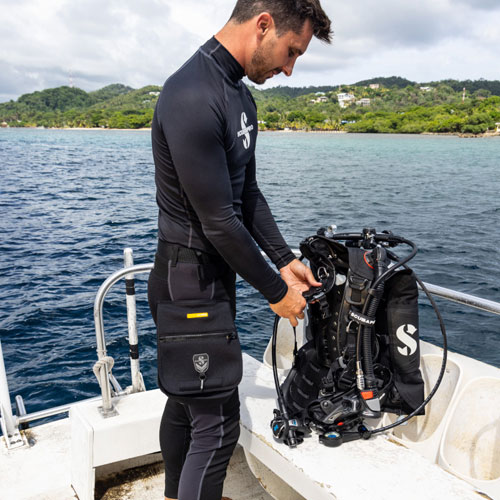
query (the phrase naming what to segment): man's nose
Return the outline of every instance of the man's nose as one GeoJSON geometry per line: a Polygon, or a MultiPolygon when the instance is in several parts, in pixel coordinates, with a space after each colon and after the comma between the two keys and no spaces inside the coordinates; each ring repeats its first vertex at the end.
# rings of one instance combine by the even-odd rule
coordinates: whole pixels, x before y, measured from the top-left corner
{"type": "Polygon", "coordinates": [[[295,59],[292,59],[285,65],[281,68],[283,73],[288,77],[290,77],[292,74],[295,62],[295,59]]]}

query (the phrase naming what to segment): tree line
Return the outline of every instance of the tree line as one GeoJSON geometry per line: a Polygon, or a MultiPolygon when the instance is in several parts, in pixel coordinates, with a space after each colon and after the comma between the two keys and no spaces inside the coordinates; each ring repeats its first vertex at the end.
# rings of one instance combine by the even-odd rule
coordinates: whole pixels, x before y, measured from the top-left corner
{"type": "MultiPolygon", "coordinates": [[[[324,130],[354,132],[389,133],[450,133],[479,134],[495,129],[500,120],[500,81],[464,81],[447,80],[439,82],[417,83],[398,77],[384,78],[380,77],[350,85],[311,87],[278,87],[262,90],[249,86],[258,108],[259,129],[264,130],[324,130]]],[[[93,92],[86,92],[78,88],[60,87],[22,95],[18,100],[0,104],[0,122],[11,127],[90,127],[132,129],[150,126],[160,90],[159,86],[147,86],[136,90],[118,83],[93,92]]]]}

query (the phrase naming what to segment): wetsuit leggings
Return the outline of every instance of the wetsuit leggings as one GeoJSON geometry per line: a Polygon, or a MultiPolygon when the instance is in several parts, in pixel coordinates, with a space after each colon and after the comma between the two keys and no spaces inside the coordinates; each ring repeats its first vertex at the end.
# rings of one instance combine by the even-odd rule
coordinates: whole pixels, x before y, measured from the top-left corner
{"type": "MultiPolygon", "coordinates": [[[[160,444],[165,466],[165,497],[183,500],[220,500],[228,463],[236,445],[239,435],[239,401],[237,388],[229,393],[212,394],[210,398],[183,398],[181,402],[169,396],[166,404],[160,427],[160,444]]],[[[153,320],[157,321],[156,309],[159,302],[174,300],[205,299],[230,300],[234,317],[235,311],[235,275],[224,261],[203,256],[199,261],[183,249],[172,251],[172,246],[160,242],[155,261],[155,266],[148,281],[148,298],[153,320]]]]}

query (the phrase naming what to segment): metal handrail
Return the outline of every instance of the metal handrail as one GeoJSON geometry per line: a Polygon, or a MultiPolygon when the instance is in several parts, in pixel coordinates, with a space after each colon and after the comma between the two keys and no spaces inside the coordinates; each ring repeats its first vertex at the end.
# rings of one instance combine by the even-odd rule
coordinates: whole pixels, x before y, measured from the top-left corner
{"type": "Polygon", "coordinates": [[[500,315],[500,303],[461,292],[457,292],[453,290],[424,282],[424,284],[431,294],[448,300],[488,312],[500,315]]]}
{"type": "Polygon", "coordinates": [[[111,288],[116,282],[127,275],[133,275],[151,271],[153,268],[153,263],[148,264],[136,265],[119,270],[109,276],[101,286],[97,292],[94,304],[94,318],[96,335],[98,359],[101,363],[99,370],[99,382],[101,389],[103,403],[101,409],[103,416],[107,417],[115,414],[112,403],[109,376],[110,371],[106,362],[107,358],[106,343],[105,343],[103,319],[103,307],[104,299],[111,288]]]}

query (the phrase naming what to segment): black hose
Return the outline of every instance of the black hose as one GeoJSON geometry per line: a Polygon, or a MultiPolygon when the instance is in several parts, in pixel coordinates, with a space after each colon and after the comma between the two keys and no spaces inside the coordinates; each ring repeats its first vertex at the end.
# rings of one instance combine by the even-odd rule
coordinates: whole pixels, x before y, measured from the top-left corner
{"type": "Polygon", "coordinates": [[[288,418],[284,402],[284,398],[279,381],[277,369],[276,349],[277,339],[277,333],[278,325],[280,318],[277,314],[274,320],[272,340],[272,349],[271,353],[272,355],[273,373],[275,385],[277,393],[278,403],[279,409],[282,415],[286,418],[288,418]]]}
{"type": "MultiPolygon", "coordinates": [[[[385,287],[385,280],[377,279],[385,275],[387,270],[386,260],[387,258],[387,251],[379,245],[372,251],[372,257],[375,252],[375,260],[376,275],[375,286],[371,289],[375,291],[375,295],[368,295],[366,302],[369,302],[368,307],[364,307],[366,314],[369,318],[374,318],[378,309],[379,303],[385,287]]],[[[363,363],[365,379],[367,383],[367,388],[372,389],[376,388],[376,383],[373,366],[372,343],[372,335],[374,327],[370,325],[363,326],[363,363]]]]}
{"type": "MultiPolygon", "coordinates": [[[[277,369],[276,349],[277,339],[277,333],[280,317],[276,314],[274,322],[272,338],[272,348],[271,355],[272,353],[273,374],[277,395],[279,410],[283,418],[288,422],[289,418],[279,380],[277,369]]],[[[297,441],[295,431],[288,428],[286,442],[290,447],[294,447],[297,445],[297,441]]]]}
{"type": "MultiPolygon", "coordinates": [[[[374,326],[363,325],[362,330],[363,364],[363,368],[365,379],[367,383],[367,388],[373,389],[376,383],[373,366],[372,337],[374,326]]],[[[378,284],[376,289],[377,295],[372,298],[366,314],[370,318],[375,317],[380,301],[380,297],[384,290],[384,283],[382,282],[378,284]]],[[[359,362],[359,357],[356,358],[359,362]]]]}

